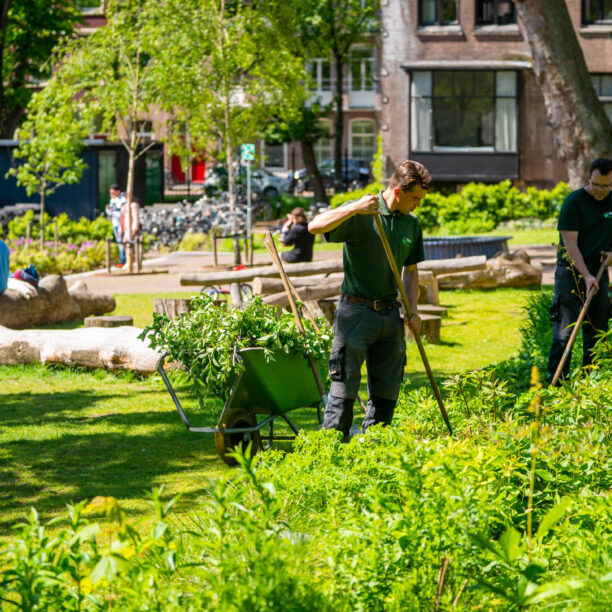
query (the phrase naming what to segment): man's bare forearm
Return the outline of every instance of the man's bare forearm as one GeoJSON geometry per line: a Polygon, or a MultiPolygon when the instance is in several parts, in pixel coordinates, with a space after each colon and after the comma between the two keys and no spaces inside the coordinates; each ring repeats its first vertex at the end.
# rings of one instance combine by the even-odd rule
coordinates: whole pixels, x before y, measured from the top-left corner
{"type": "Polygon", "coordinates": [[[417,313],[418,309],[419,286],[418,279],[418,270],[416,265],[414,266],[404,267],[402,271],[402,280],[408,299],[409,305],[413,314],[417,313]]]}
{"type": "Polygon", "coordinates": [[[349,218],[356,214],[372,214],[378,212],[379,205],[377,196],[367,194],[358,200],[328,211],[322,213],[315,217],[308,225],[308,231],[312,234],[320,234],[328,232],[336,228],[349,218]]]}

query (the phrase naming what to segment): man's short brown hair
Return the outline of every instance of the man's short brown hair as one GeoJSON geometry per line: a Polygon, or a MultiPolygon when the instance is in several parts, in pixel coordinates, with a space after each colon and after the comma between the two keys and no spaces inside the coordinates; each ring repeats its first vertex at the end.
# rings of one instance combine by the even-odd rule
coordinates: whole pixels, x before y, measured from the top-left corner
{"type": "Polygon", "coordinates": [[[411,160],[407,160],[397,166],[393,174],[390,179],[389,186],[392,188],[399,187],[403,192],[407,192],[415,185],[419,185],[425,190],[431,189],[432,183],[432,179],[427,169],[421,163],[411,160]]]}

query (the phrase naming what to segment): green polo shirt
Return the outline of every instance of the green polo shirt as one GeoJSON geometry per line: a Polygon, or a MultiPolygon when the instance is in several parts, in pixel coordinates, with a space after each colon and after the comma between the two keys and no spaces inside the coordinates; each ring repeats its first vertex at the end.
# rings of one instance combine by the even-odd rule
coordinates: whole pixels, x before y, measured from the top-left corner
{"type": "MultiPolygon", "coordinates": [[[[373,214],[354,214],[324,236],[330,242],[344,242],[343,251],[344,278],[342,292],[371,300],[391,300],[396,298],[397,288],[393,274],[390,268],[382,242],[378,234],[373,214]]],[[[421,224],[413,214],[405,215],[397,212],[391,213],[379,192],[380,218],[388,239],[398,268],[401,272],[402,267],[416,264],[425,259],[421,224]]]]}
{"type": "MultiPolygon", "coordinates": [[[[577,245],[590,272],[595,273],[599,267],[600,257],[600,252],[612,250],[612,193],[608,194],[603,200],[599,201],[590,195],[585,189],[581,188],[569,194],[564,201],[559,216],[557,227],[558,231],[578,231],[577,245]]],[[[558,262],[562,265],[567,265],[567,260],[563,258],[563,252],[558,252],[558,262]]],[[[560,234],[559,239],[563,247],[563,241],[560,234]]]]}

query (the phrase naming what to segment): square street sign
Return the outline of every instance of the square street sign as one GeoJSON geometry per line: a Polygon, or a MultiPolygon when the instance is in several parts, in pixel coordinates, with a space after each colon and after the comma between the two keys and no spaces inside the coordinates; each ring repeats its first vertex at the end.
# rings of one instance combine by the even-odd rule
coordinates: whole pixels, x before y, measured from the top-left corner
{"type": "Polygon", "coordinates": [[[241,145],[241,157],[242,161],[253,161],[255,158],[255,144],[250,143],[246,143],[241,145]]]}

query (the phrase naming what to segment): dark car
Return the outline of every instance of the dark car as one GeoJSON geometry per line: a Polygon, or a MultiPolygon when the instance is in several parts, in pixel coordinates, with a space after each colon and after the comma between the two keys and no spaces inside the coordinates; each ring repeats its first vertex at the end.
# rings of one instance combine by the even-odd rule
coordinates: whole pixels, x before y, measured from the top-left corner
{"type": "MultiPolygon", "coordinates": [[[[344,187],[348,189],[352,189],[362,187],[366,185],[370,182],[370,168],[368,163],[358,159],[345,158],[343,160],[343,175],[341,178],[341,182],[344,187]]],[[[325,188],[333,187],[336,181],[335,178],[334,159],[325,159],[318,164],[318,168],[325,188]]],[[[296,182],[295,187],[298,192],[312,189],[312,183],[307,171],[305,168],[295,172],[294,177],[296,182]]]]}

